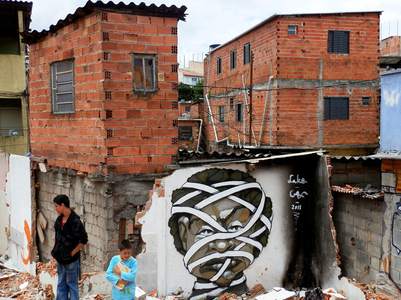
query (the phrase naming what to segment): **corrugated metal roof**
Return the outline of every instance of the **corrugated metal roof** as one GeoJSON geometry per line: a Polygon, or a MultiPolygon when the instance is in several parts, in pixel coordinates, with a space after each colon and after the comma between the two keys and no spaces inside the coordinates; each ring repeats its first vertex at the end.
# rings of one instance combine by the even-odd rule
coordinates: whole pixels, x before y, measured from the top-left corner
{"type": "Polygon", "coordinates": [[[401,160],[401,151],[391,151],[387,152],[380,152],[371,156],[375,158],[376,159],[394,159],[401,160]]]}
{"type": "Polygon", "coordinates": [[[10,9],[16,9],[24,12],[24,24],[25,30],[28,30],[30,25],[31,20],[32,2],[23,1],[5,0],[0,0],[0,10],[3,11],[10,9]]]}
{"type": "Polygon", "coordinates": [[[331,188],[333,192],[341,193],[346,194],[350,194],[364,198],[371,199],[377,199],[382,198],[384,197],[384,193],[380,190],[379,189],[368,186],[366,188],[362,188],[354,186],[349,185],[341,186],[337,186],[335,185],[331,187],[331,188]]]}
{"type": "Polygon", "coordinates": [[[374,155],[371,155],[367,156],[330,156],[331,159],[335,159],[340,160],[344,159],[349,160],[376,160],[381,159],[374,155]]]}
{"type": "Polygon", "coordinates": [[[147,5],[143,2],[136,4],[132,2],[128,4],[122,2],[116,3],[109,1],[108,3],[104,3],[101,1],[93,2],[89,0],[84,6],[77,8],[73,14],[68,14],[65,18],[58,21],[55,25],[51,25],[48,30],[28,32],[24,34],[25,43],[32,44],[37,42],[42,38],[46,36],[50,33],[53,33],[62,28],[91,13],[96,10],[112,11],[140,15],[175,18],[181,20],[185,20],[187,7],[186,6],[176,7],[175,5],[167,6],[163,4],[159,6],[155,5],[156,4],[147,5]]]}
{"type": "Polygon", "coordinates": [[[212,53],[221,48],[227,45],[241,37],[270,22],[274,21],[275,19],[287,17],[305,17],[322,16],[335,15],[342,16],[340,15],[359,14],[364,14],[373,13],[380,14],[383,12],[381,11],[361,11],[359,12],[342,12],[320,13],[310,13],[288,14],[275,14],[273,15],[242,33],[230,40],[226,42],[211,50],[210,53],[212,53]]]}

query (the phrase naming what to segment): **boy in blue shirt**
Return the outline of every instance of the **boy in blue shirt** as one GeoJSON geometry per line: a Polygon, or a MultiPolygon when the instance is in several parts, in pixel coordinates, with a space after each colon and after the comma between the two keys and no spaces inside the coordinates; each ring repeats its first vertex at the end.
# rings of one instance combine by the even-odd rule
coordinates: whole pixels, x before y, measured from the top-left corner
{"type": "Polygon", "coordinates": [[[119,246],[120,254],[113,257],[110,262],[106,272],[106,279],[112,283],[112,300],[131,300],[135,299],[135,292],[136,286],[135,282],[137,269],[137,263],[136,259],[131,256],[131,243],[127,240],[122,240],[119,246]]]}

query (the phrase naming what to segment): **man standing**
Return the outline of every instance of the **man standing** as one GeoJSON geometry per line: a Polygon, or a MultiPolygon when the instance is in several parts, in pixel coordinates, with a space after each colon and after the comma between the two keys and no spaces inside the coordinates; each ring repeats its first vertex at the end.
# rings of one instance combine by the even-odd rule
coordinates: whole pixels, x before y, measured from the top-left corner
{"type": "Polygon", "coordinates": [[[80,251],[84,245],[88,242],[88,237],[80,218],[70,207],[70,201],[67,195],[58,195],[53,200],[55,205],[55,209],[59,216],[56,220],[54,227],[55,231],[55,244],[51,254],[56,259],[57,263],[58,282],[57,289],[57,300],[79,300],[78,282],[80,271],[80,251]]]}

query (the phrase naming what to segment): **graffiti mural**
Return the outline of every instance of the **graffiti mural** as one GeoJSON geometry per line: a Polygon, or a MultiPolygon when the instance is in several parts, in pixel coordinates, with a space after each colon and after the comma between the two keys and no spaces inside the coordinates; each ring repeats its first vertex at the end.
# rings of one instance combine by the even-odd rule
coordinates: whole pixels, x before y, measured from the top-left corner
{"type": "Polygon", "coordinates": [[[192,299],[198,299],[212,298],[224,292],[230,292],[240,294],[245,293],[248,289],[244,272],[256,259],[267,244],[272,225],[272,201],[266,195],[261,186],[252,176],[239,170],[223,169],[207,169],[191,176],[182,187],[173,191],[171,215],[169,222],[170,232],[174,239],[175,248],[183,255],[183,262],[189,273],[196,277],[191,296],[192,299]]]}

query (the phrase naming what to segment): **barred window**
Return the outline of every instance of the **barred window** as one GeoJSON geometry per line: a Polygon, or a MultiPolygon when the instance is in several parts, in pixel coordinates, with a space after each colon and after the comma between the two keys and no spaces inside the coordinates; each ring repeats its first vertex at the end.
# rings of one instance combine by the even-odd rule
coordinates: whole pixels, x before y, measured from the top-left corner
{"type": "Polygon", "coordinates": [[[74,101],[75,103],[74,86],[74,61],[72,59],[51,63],[51,79],[52,101],[52,105],[53,113],[58,114],[75,113],[75,108],[74,101]]]}
{"type": "Polygon", "coordinates": [[[345,120],[349,119],[349,98],[347,97],[325,97],[324,100],[324,119],[327,120],[345,120]]]}
{"type": "Polygon", "coordinates": [[[183,141],[186,140],[192,140],[193,137],[192,128],[191,126],[181,126],[178,128],[179,132],[179,140],[183,141]]]}
{"type": "Polygon", "coordinates": [[[329,31],[328,34],[328,51],[329,53],[333,53],[348,54],[349,52],[349,31],[329,31]]]}

